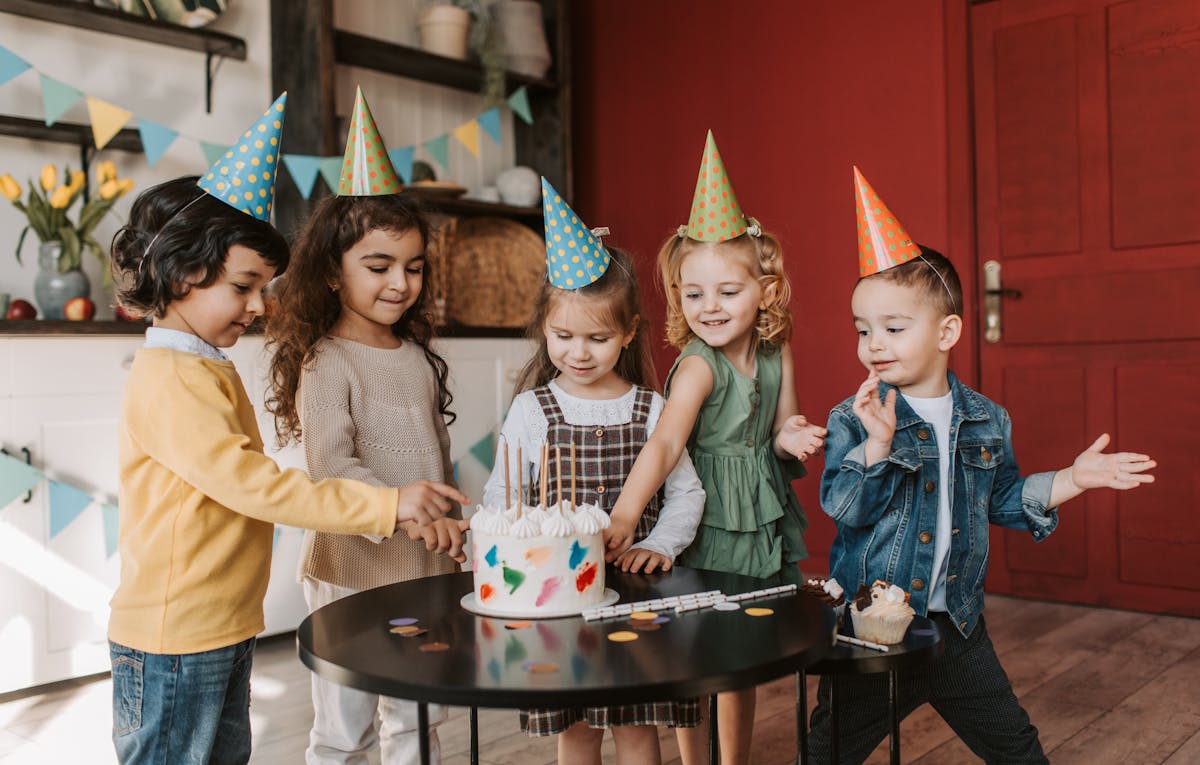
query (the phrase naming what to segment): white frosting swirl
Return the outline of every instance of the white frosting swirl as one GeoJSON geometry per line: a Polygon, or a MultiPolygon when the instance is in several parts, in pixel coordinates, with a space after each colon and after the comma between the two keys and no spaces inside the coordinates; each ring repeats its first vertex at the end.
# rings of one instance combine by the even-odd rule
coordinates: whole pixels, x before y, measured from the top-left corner
{"type": "Polygon", "coordinates": [[[563,538],[568,537],[575,533],[575,527],[573,523],[565,517],[562,512],[553,512],[546,515],[546,519],[542,522],[541,527],[542,532],[545,536],[563,538]]]}
{"type": "Polygon", "coordinates": [[[509,533],[514,537],[520,539],[529,539],[539,535],[541,529],[541,525],[527,514],[512,523],[509,533]]]}
{"type": "Polygon", "coordinates": [[[578,505],[575,512],[570,518],[578,532],[585,535],[596,534],[607,528],[611,525],[611,520],[607,514],[596,505],[578,505]]]}
{"type": "Polygon", "coordinates": [[[843,597],[844,591],[836,579],[832,578],[826,580],[822,586],[823,590],[835,600],[843,597]]]}

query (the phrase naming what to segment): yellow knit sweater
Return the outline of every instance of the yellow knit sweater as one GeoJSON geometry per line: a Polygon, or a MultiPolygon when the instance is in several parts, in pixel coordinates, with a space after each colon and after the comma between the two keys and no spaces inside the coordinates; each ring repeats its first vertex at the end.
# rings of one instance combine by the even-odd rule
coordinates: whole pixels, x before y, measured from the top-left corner
{"type": "Polygon", "coordinates": [[[137,352],[124,393],[118,440],[121,580],[111,602],[110,640],[151,653],[182,654],[210,650],[243,641],[264,629],[262,604],[268,583],[274,522],[335,532],[391,535],[395,527],[398,489],[374,487],[350,480],[312,481],[302,470],[282,470],[264,453],[253,408],[232,362],[215,361],[195,354],[163,348],[143,348],[137,352]]]}

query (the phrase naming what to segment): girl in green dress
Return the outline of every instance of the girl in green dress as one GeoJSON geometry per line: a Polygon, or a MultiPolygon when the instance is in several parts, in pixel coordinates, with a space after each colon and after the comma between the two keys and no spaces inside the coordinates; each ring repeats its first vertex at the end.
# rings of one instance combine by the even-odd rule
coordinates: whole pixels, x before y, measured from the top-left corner
{"type": "MultiPolygon", "coordinates": [[[[802,463],[822,447],[825,430],[799,414],[789,340],[792,321],[787,306],[790,295],[778,240],[742,215],[710,133],[689,223],[663,245],[657,258],[667,299],[667,340],[682,351],[667,379],[667,404],[654,432],[641,451],[613,509],[607,537],[609,559],[628,569],[626,555],[642,508],[687,448],[707,494],[701,525],[693,543],[677,561],[682,565],[768,578],[807,556],[802,535],[808,523],[789,482],[805,474],[802,463]]],[[[748,763],[755,704],[754,689],[719,694],[718,709],[722,763],[748,763]]],[[[705,728],[680,731],[681,754],[704,748],[705,728]]]]}

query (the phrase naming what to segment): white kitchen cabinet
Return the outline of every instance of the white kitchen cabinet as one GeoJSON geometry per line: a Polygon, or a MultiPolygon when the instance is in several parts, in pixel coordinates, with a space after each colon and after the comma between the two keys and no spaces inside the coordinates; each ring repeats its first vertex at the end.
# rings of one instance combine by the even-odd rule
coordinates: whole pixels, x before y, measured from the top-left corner
{"type": "MultiPolygon", "coordinates": [[[[0,510],[0,656],[0,693],[108,670],[109,664],[105,635],[109,598],[119,579],[119,556],[106,557],[103,520],[98,502],[87,509],[51,539],[47,483],[42,481],[27,504],[19,498],[0,510]]],[[[16,455],[23,446],[31,450],[34,464],[54,479],[81,488],[102,500],[116,500],[116,434],[122,391],[134,351],[142,344],[141,336],[0,336],[0,444],[16,455]]],[[[471,446],[498,429],[512,396],[512,385],[531,348],[526,340],[504,339],[443,339],[438,346],[448,363],[457,421],[451,427],[452,457],[457,463],[464,492],[477,501],[489,468],[469,453],[471,446]]],[[[264,605],[267,634],[294,629],[307,612],[295,576],[303,531],[278,526],[269,590],[264,605]]],[[[295,447],[275,449],[273,419],[263,411],[267,366],[261,336],[242,339],[230,352],[259,414],[259,424],[268,451],[283,467],[303,467],[302,449],[295,447]]]]}

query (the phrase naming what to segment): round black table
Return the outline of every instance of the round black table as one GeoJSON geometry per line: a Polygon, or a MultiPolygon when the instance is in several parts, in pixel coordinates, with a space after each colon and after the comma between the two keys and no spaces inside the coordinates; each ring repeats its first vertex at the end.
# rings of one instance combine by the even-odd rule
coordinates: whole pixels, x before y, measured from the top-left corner
{"type": "MultiPolygon", "coordinates": [[[[364,591],[318,609],[302,622],[297,632],[298,654],[305,665],[326,680],[372,693],[417,701],[422,762],[428,762],[428,704],[507,708],[638,703],[699,697],[753,686],[805,669],[831,652],[834,613],[809,596],[792,593],[742,603],[742,607],[765,606],[775,610],[771,616],[752,617],[742,611],[699,610],[679,614],[663,609],[670,621],[654,631],[635,631],[640,639],[620,644],[607,640],[608,633],[631,629],[626,617],[588,622],[579,617],[537,620],[531,628],[511,630],[503,626],[512,619],[477,616],[460,606],[462,596],[472,591],[472,574],[462,573],[420,579],[364,591]],[[429,632],[409,639],[390,632],[389,620],[409,616],[429,632]],[[558,671],[541,673],[527,671],[531,662],[557,664],[558,671]],[[442,652],[423,652],[419,646],[433,642],[449,644],[442,652]]],[[[777,585],[783,581],[677,567],[665,574],[629,574],[608,568],[607,583],[625,603],[714,590],[730,595],[777,585]]],[[[710,731],[715,730],[714,702],[710,703],[710,731]]]]}
{"type": "MultiPolygon", "coordinates": [[[[847,674],[863,674],[888,673],[888,699],[891,730],[889,740],[890,762],[894,765],[901,763],[898,703],[898,673],[926,664],[939,656],[944,648],[944,641],[936,624],[928,618],[915,615],[902,642],[888,647],[888,651],[884,652],[839,641],[830,653],[819,661],[806,667],[804,672],[813,675],[827,675],[830,679],[831,703],[830,728],[830,762],[838,762],[837,707],[838,703],[837,676],[847,674]]],[[[802,709],[799,714],[807,717],[807,695],[803,672],[798,677],[798,695],[802,709]]],[[[847,612],[842,631],[853,638],[853,625],[847,612]]],[[[807,759],[807,736],[801,735],[801,762],[807,759]]],[[[799,730],[804,731],[806,727],[801,722],[799,730]]]]}

